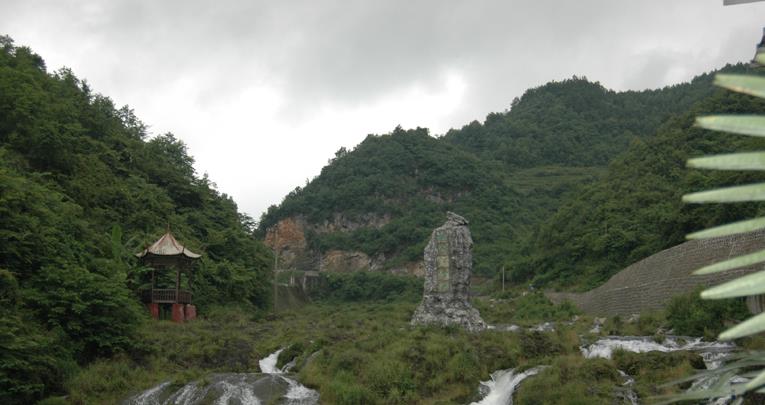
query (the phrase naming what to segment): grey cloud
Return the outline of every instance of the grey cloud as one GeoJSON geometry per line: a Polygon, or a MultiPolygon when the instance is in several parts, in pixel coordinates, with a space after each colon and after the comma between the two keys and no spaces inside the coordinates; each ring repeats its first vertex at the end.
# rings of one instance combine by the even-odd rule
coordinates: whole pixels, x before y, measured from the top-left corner
{"type": "MultiPolygon", "coordinates": [[[[112,81],[142,71],[149,84],[166,82],[189,73],[200,77],[201,103],[217,94],[235,92],[245,83],[255,80],[277,83],[288,93],[287,113],[308,111],[323,103],[355,104],[380,97],[395,89],[418,84],[426,88],[440,85],[439,73],[451,69],[465,73],[475,105],[472,115],[510,100],[528,86],[577,74],[630,86],[649,87],[663,85],[661,75],[618,80],[597,76],[628,67],[628,50],[639,45],[652,32],[681,35],[694,28],[685,26],[684,15],[698,14],[711,19],[720,13],[720,6],[688,1],[677,2],[551,1],[383,1],[347,1],[329,0],[292,2],[206,1],[117,1],[100,7],[75,1],[62,8],[57,1],[49,3],[50,8],[100,43],[98,48],[108,50],[101,57],[113,60],[112,81]],[[718,10],[705,16],[703,10],[718,10]]],[[[660,49],[642,70],[647,74],[669,65],[657,65],[658,60],[683,62],[660,49]]]]}
{"type": "MultiPolygon", "coordinates": [[[[287,125],[298,127],[327,105],[341,111],[368,104],[416,86],[436,94],[444,84],[445,72],[460,74],[467,88],[458,109],[443,122],[429,123],[438,133],[505,108],[527,88],[581,74],[615,89],[639,89],[659,86],[750,57],[761,32],[764,3],[722,8],[721,0],[633,1],[558,0],[425,1],[317,0],[293,1],[149,1],[35,1],[13,0],[0,2],[0,30],[40,51],[44,57],[92,67],[75,72],[89,71],[101,82],[94,87],[111,95],[128,94],[139,98],[152,98],[170,83],[189,83],[188,95],[201,112],[231,104],[247,88],[264,84],[277,88],[284,98],[280,119],[287,125]]],[[[318,134],[333,144],[332,134],[318,134]]],[[[390,128],[398,123],[394,116],[390,128]]]]}

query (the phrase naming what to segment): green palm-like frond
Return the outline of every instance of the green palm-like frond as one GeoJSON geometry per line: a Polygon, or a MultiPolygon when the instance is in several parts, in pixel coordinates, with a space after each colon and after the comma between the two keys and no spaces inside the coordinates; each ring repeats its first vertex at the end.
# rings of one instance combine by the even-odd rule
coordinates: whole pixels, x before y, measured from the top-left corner
{"type": "MultiPolygon", "coordinates": [[[[718,369],[704,372],[689,378],[671,383],[676,384],[702,378],[716,378],[717,382],[708,389],[688,392],[677,395],[655,398],[661,403],[672,403],[681,401],[734,396],[740,404],[744,394],[750,391],[765,392],[765,353],[749,353],[731,358],[726,365],[718,369]],[[734,376],[747,377],[748,383],[730,383],[734,376]]],[[[683,201],[689,203],[725,203],[755,201],[765,201],[765,182],[722,188],[683,195],[683,201]]],[[[697,126],[712,130],[751,136],[765,137],[765,116],[749,115],[716,115],[697,118],[697,126]]],[[[746,152],[689,159],[688,166],[692,168],[720,170],[765,170],[765,152],[746,152]]],[[[702,291],[701,297],[705,299],[720,299],[765,294],[765,271],[746,275],[702,291]]],[[[765,78],[747,75],[718,74],[715,79],[716,85],[738,92],[765,98],[765,78]]],[[[712,228],[687,235],[687,239],[701,239],[731,235],[765,228],[765,216],[712,228]]],[[[731,258],[696,270],[693,274],[711,274],[765,262],[765,250],[731,258]]],[[[765,314],[758,314],[721,333],[719,339],[730,340],[748,336],[765,331],[765,314]]],[[[755,59],[760,63],[765,63],[765,55],[758,55],[755,59]]]]}
{"type": "Polygon", "coordinates": [[[707,129],[753,136],[765,137],[765,117],[761,116],[741,115],[716,115],[712,116],[700,117],[696,119],[696,125],[707,129]]]}
{"type": "MultiPolygon", "coordinates": [[[[751,232],[764,228],[765,228],[765,218],[761,217],[737,222],[708,229],[689,234],[685,237],[688,239],[702,239],[726,236],[742,233],[751,232]]],[[[702,274],[697,272],[696,274],[702,274]]]]}

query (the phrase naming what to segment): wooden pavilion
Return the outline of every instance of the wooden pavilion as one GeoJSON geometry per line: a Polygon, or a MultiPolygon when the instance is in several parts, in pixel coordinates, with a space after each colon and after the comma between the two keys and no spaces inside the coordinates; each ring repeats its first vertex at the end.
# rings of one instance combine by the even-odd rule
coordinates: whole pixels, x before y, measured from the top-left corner
{"type": "Polygon", "coordinates": [[[169,310],[172,320],[176,322],[182,322],[186,320],[192,320],[196,318],[196,308],[192,303],[192,272],[194,263],[202,256],[187,249],[176,240],[168,230],[163,236],[143,251],[136,254],[143,265],[151,268],[151,287],[141,291],[141,299],[147,305],[153,318],[159,320],[161,309],[169,310]],[[175,269],[174,288],[156,288],[159,276],[175,269]],[[187,289],[182,289],[182,276],[185,272],[187,289]]]}

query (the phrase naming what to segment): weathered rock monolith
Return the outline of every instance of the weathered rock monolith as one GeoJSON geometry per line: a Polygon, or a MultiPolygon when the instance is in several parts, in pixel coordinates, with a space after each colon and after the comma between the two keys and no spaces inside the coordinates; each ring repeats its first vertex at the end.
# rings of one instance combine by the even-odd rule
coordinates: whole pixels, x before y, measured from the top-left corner
{"type": "Polygon", "coordinates": [[[432,232],[431,238],[424,251],[425,275],[423,299],[420,305],[416,310],[411,321],[412,325],[435,324],[444,326],[456,325],[472,332],[483,330],[486,326],[479,313],[468,301],[472,263],[472,255],[471,251],[473,243],[468,226],[468,221],[456,214],[448,212],[446,223],[432,232]]]}

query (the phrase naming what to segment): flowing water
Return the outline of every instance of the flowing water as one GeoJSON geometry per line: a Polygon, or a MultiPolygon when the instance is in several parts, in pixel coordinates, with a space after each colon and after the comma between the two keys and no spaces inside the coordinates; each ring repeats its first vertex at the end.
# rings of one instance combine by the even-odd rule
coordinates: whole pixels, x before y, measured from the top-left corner
{"type": "MultiPolygon", "coordinates": [[[[632,352],[641,353],[652,351],[669,352],[683,350],[696,352],[703,358],[707,370],[713,370],[720,367],[726,359],[735,348],[735,344],[724,342],[705,342],[698,338],[669,336],[661,343],[657,342],[651,337],[610,336],[601,339],[588,346],[582,346],[580,350],[585,358],[611,358],[614,351],[618,349],[632,352]]],[[[717,382],[717,377],[709,377],[695,380],[688,391],[693,391],[707,389],[717,382]]],[[[622,385],[630,387],[625,399],[634,405],[639,403],[637,397],[631,388],[634,383],[634,379],[625,373],[619,371],[627,381],[622,385]]],[[[730,403],[730,398],[721,398],[709,402],[709,404],[722,405],[730,403]]],[[[741,382],[739,377],[733,377],[730,383],[741,382]]]]}
{"type": "Polygon", "coordinates": [[[276,367],[279,356],[281,349],[258,361],[262,373],[221,373],[211,375],[202,380],[191,382],[179,388],[175,387],[168,381],[151,388],[124,401],[124,405],[195,405],[202,404],[229,405],[257,405],[274,403],[288,405],[314,405],[319,403],[319,393],[302,385],[285,374],[295,365],[294,360],[280,369],[276,367]]]}
{"type": "Polygon", "coordinates": [[[537,374],[545,366],[539,366],[527,370],[521,373],[515,373],[515,369],[501,370],[497,371],[491,374],[491,379],[487,381],[481,381],[482,392],[487,392],[486,396],[478,402],[474,402],[470,405],[513,405],[512,397],[515,390],[520,383],[526,378],[537,374]]]}
{"type": "Polygon", "coordinates": [[[621,398],[625,402],[631,405],[638,405],[639,403],[637,394],[634,390],[635,379],[630,376],[626,373],[621,370],[618,370],[619,374],[621,375],[624,380],[621,387],[617,392],[617,397],[621,398]]]}
{"type": "MultiPolygon", "coordinates": [[[[703,358],[706,368],[711,370],[720,366],[735,347],[733,344],[720,342],[705,342],[700,338],[669,336],[659,343],[651,337],[627,336],[610,336],[598,340],[593,344],[580,347],[580,351],[585,358],[610,358],[615,350],[622,350],[639,353],[654,351],[665,352],[684,350],[697,352],[703,358]]],[[[515,373],[514,369],[496,371],[491,376],[490,380],[481,382],[479,390],[484,396],[481,400],[470,405],[512,405],[514,391],[523,380],[538,373],[545,366],[540,366],[527,370],[522,373],[515,373]]],[[[634,378],[620,370],[619,372],[623,379],[621,386],[617,388],[615,395],[623,403],[633,405],[640,404],[639,399],[634,389],[635,382],[634,378]]],[[[708,387],[716,381],[697,381],[690,389],[703,389],[708,387]]],[[[544,323],[531,330],[545,331],[553,329],[549,323],[544,323]]],[[[489,329],[504,330],[511,330],[495,326],[489,329]]],[[[727,404],[723,400],[711,404],[727,404]]],[[[513,331],[519,330],[513,327],[513,331]]]]}
{"type": "Polygon", "coordinates": [[[671,336],[667,336],[664,341],[660,343],[655,341],[652,337],[628,336],[611,336],[603,338],[588,346],[583,346],[579,349],[585,358],[611,358],[613,351],[619,349],[631,352],[642,353],[652,351],[668,352],[682,350],[699,352],[703,358],[705,353],[727,353],[734,349],[734,345],[730,343],[716,342],[705,342],[698,338],[671,336]]]}

